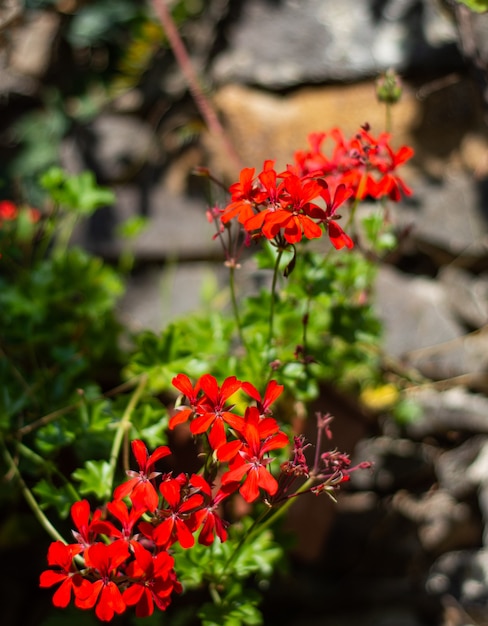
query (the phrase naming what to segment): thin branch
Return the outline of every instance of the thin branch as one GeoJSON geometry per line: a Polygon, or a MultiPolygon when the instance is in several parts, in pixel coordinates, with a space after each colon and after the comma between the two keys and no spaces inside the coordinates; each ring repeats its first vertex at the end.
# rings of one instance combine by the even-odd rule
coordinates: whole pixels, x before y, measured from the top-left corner
{"type": "Polygon", "coordinates": [[[239,171],[242,166],[241,161],[229,139],[218,117],[214,106],[205,94],[191,60],[173,19],[167,5],[166,0],[153,0],[154,11],[161,22],[176,60],[187,82],[188,87],[196,105],[209,129],[221,142],[228,155],[239,171]]]}

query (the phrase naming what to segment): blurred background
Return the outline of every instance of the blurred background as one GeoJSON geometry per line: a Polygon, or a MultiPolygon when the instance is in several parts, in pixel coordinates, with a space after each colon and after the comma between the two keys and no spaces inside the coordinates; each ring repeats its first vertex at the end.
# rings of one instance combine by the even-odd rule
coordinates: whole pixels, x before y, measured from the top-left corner
{"type": "MultiPolygon", "coordinates": [[[[307,133],[340,127],[348,137],[366,122],[376,135],[385,129],[385,107],[376,101],[376,81],[386,70],[393,69],[401,78],[403,93],[392,114],[392,144],[414,146],[415,156],[402,173],[414,193],[392,210],[393,225],[405,235],[399,248],[380,265],[375,289],[376,310],[384,326],[384,350],[389,367],[415,372],[415,416],[400,422],[391,418],[378,401],[361,406],[331,387],[326,391],[339,448],[375,462],[375,472],[358,476],[336,505],[317,500],[293,514],[288,524],[298,534],[288,586],[271,587],[265,608],[266,623],[348,626],[480,626],[488,623],[488,333],[488,13],[474,13],[454,0],[186,0],[167,2],[204,89],[215,106],[235,156],[205,125],[150,0],[1,0],[0,11],[0,197],[35,207],[44,201],[38,175],[54,164],[72,173],[93,170],[99,184],[113,188],[117,198],[78,227],[73,241],[111,263],[128,260],[127,290],[119,305],[119,319],[130,328],[162,331],[172,319],[201,306],[203,285],[224,283],[226,273],[205,214],[208,204],[220,201],[193,170],[202,165],[230,185],[243,166],[260,168],[265,159],[276,159],[277,168],[285,167],[297,149],[307,148],[307,133]],[[120,234],[125,223],[135,232],[129,241],[120,234]],[[280,610],[280,600],[286,592],[288,603],[280,610]]],[[[2,625],[43,625],[50,595],[37,592],[37,575],[44,565],[45,543],[32,553],[30,526],[21,522],[14,535],[9,519],[0,523],[0,548],[7,577],[2,582],[2,625]]],[[[245,280],[252,280],[253,268],[243,268],[245,280]]]]}

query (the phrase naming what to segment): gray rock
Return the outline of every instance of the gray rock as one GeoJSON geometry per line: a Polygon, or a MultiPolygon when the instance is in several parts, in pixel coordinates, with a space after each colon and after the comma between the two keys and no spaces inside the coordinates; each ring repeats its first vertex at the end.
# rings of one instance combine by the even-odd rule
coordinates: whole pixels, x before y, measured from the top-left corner
{"type": "Polygon", "coordinates": [[[472,545],[477,539],[479,535],[479,524],[474,518],[468,504],[459,502],[446,491],[440,490],[431,490],[419,496],[411,494],[405,491],[399,491],[394,494],[392,501],[393,509],[399,512],[416,524],[420,542],[425,552],[435,552],[439,553],[450,550],[472,545]]]}
{"type": "Polygon", "coordinates": [[[443,345],[462,336],[463,330],[449,310],[444,289],[437,281],[424,277],[414,277],[406,275],[391,267],[380,267],[375,287],[376,309],[384,326],[385,350],[388,355],[401,359],[405,365],[417,368],[425,375],[434,378],[446,378],[459,375],[465,371],[462,362],[462,347],[454,343],[447,351],[443,345]]]}
{"type": "Polygon", "coordinates": [[[214,78],[219,82],[240,81],[277,89],[310,82],[322,82],[334,80],[349,81],[372,76],[390,67],[403,70],[413,66],[425,68],[431,62],[443,65],[459,57],[448,52],[457,38],[453,26],[432,0],[391,0],[381,3],[365,0],[359,3],[355,0],[284,0],[278,3],[261,0],[250,0],[242,4],[242,14],[229,33],[229,48],[216,57],[212,70],[214,78]]]}
{"type": "Polygon", "coordinates": [[[46,73],[52,56],[54,40],[57,35],[60,19],[59,15],[50,11],[30,11],[23,23],[14,27],[11,45],[9,69],[14,73],[33,78],[40,78],[46,73]]]}
{"type": "Polygon", "coordinates": [[[169,264],[161,268],[153,267],[134,274],[129,279],[125,294],[119,304],[119,317],[131,331],[151,330],[157,333],[164,329],[167,324],[178,317],[202,310],[202,297],[205,286],[216,281],[222,286],[226,275],[226,269],[222,265],[219,272],[214,264],[204,263],[193,263],[181,264],[169,264]]]}
{"type": "Polygon", "coordinates": [[[420,444],[404,438],[394,438],[385,436],[361,440],[356,446],[354,454],[355,461],[366,459],[373,463],[373,472],[354,472],[351,478],[351,484],[357,489],[387,493],[391,493],[400,488],[412,487],[434,478],[433,467],[432,448],[425,444],[420,444]]]}
{"type": "MultiPolygon", "coordinates": [[[[488,616],[487,606],[488,602],[488,550],[482,549],[480,550],[465,550],[448,552],[437,559],[429,573],[426,586],[429,592],[436,595],[449,595],[455,598],[466,611],[478,613],[480,619],[482,615],[484,624],[488,616]]],[[[473,616],[473,623],[480,623],[477,618],[473,616]]]]}
{"type": "MultiPolygon", "coordinates": [[[[145,193],[139,186],[126,185],[116,188],[116,203],[112,215],[108,217],[110,230],[113,236],[118,225],[131,218],[140,215],[147,215],[148,224],[141,234],[132,240],[125,241],[117,237],[104,237],[97,240],[87,240],[89,247],[95,252],[107,258],[117,258],[124,249],[133,253],[138,261],[147,262],[159,262],[169,260],[196,260],[210,258],[218,258],[221,253],[218,243],[212,240],[214,230],[206,219],[205,206],[201,201],[169,193],[162,182],[145,193]]],[[[85,238],[90,238],[89,234],[85,233],[85,238]]]]}
{"type": "Polygon", "coordinates": [[[449,265],[441,269],[439,276],[440,281],[445,287],[447,297],[450,308],[461,320],[473,328],[480,328],[488,322],[488,277],[483,275],[481,276],[474,276],[465,270],[449,265]]]}
{"type": "Polygon", "coordinates": [[[483,331],[469,333],[459,319],[462,315],[465,321],[469,318],[472,323],[483,321],[486,304],[483,299],[484,290],[488,293],[488,284],[481,278],[467,280],[466,274],[453,268],[446,270],[441,280],[418,276],[407,275],[392,267],[382,266],[379,271],[376,283],[376,309],[384,327],[385,350],[388,355],[400,360],[404,367],[412,367],[428,378],[437,380],[461,377],[457,382],[470,385],[478,390],[486,390],[488,386],[486,372],[488,368],[488,334],[483,331]]]}
{"type": "Polygon", "coordinates": [[[414,205],[403,203],[395,209],[395,219],[399,225],[409,226],[417,247],[429,254],[437,261],[449,262],[460,256],[475,258],[485,257],[488,252],[488,223],[485,216],[486,210],[472,175],[465,173],[460,169],[451,168],[446,170],[441,183],[435,183],[420,179],[415,180],[415,188],[414,205]],[[439,252],[436,257],[436,247],[439,252]]]}
{"type": "Polygon", "coordinates": [[[440,487],[454,497],[458,499],[464,498],[474,493],[481,481],[477,475],[478,459],[481,450],[485,448],[488,440],[486,436],[479,435],[471,437],[462,444],[452,449],[447,450],[441,453],[435,461],[435,470],[440,487]]]}
{"type": "Polygon", "coordinates": [[[141,170],[144,166],[155,159],[154,134],[150,125],[133,115],[125,114],[102,113],[80,131],[76,142],[71,139],[67,139],[62,148],[63,156],[70,170],[79,170],[87,167],[84,163],[89,162],[96,171],[100,179],[108,183],[126,182],[132,180],[141,170]]]}
{"type": "Polygon", "coordinates": [[[488,399],[484,395],[471,393],[461,387],[456,387],[442,391],[437,390],[431,387],[422,387],[410,392],[409,397],[418,404],[421,410],[420,416],[405,426],[406,434],[413,439],[422,439],[426,436],[444,434],[450,431],[458,431],[477,434],[488,434],[488,399]]]}

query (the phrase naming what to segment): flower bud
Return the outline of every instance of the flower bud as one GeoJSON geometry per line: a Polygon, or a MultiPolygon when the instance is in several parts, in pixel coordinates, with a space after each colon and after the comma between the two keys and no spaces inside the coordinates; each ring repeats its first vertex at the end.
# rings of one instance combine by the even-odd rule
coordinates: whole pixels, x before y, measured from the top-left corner
{"type": "Polygon", "coordinates": [[[383,102],[389,104],[394,104],[399,101],[402,94],[402,85],[399,77],[393,69],[387,69],[376,82],[376,95],[379,102],[383,102]]]}

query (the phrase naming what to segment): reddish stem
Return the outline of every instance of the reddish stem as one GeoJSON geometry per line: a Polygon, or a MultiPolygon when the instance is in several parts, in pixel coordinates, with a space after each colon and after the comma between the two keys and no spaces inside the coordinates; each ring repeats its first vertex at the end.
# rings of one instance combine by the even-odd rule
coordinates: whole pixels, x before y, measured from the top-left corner
{"type": "Polygon", "coordinates": [[[239,171],[242,167],[242,164],[222,125],[221,124],[214,107],[203,91],[199,80],[188,53],[179,33],[165,0],[153,0],[153,5],[155,12],[163,27],[176,60],[187,82],[189,90],[193,98],[195,103],[210,131],[219,138],[228,155],[239,171]]]}

